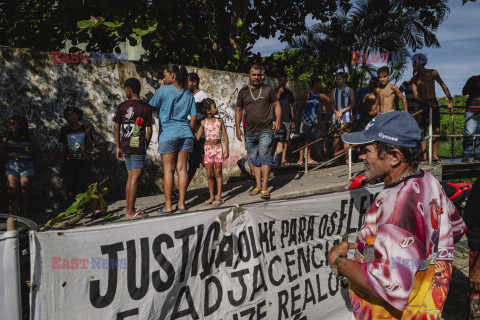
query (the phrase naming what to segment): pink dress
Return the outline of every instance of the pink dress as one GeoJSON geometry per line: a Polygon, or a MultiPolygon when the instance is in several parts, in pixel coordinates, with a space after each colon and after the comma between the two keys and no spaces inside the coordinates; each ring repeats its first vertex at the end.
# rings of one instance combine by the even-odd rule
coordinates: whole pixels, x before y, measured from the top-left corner
{"type": "MultiPolygon", "coordinates": [[[[222,143],[214,145],[209,145],[205,144],[204,149],[205,154],[203,156],[203,166],[211,166],[215,165],[220,166],[223,164],[224,160],[222,143]]],[[[205,119],[204,122],[204,129],[206,141],[212,140],[216,140],[221,139],[221,121],[217,119],[212,123],[205,119]]]]}

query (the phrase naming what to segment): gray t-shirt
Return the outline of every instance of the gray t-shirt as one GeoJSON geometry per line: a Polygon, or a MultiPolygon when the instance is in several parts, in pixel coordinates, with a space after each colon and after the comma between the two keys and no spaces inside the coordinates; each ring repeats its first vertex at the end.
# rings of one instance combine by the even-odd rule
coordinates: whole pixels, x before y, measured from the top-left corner
{"type": "Polygon", "coordinates": [[[241,89],[238,94],[236,107],[244,109],[246,126],[246,134],[258,132],[270,129],[272,129],[273,115],[272,104],[278,101],[273,88],[268,85],[263,85],[259,88],[251,89],[247,86],[241,89]]]}

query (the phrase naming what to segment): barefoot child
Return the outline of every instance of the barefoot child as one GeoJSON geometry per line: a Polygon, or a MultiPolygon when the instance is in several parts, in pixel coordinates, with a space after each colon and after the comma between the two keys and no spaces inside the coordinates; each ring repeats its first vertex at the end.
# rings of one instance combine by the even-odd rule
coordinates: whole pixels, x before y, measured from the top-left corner
{"type": "Polygon", "coordinates": [[[113,120],[115,122],[114,133],[117,150],[117,159],[125,162],[128,173],[126,188],[126,210],[125,215],[126,219],[139,218],[149,216],[134,207],[136,198],[138,184],[144,167],[146,151],[151,140],[152,134],[152,126],[154,122],[152,115],[152,107],[147,103],[141,100],[139,96],[141,89],[141,84],[139,80],[135,78],[130,78],[125,81],[124,86],[124,90],[128,100],[119,105],[113,120]],[[124,135],[120,136],[121,127],[124,135]]]}
{"type": "Polygon", "coordinates": [[[376,91],[379,85],[379,80],[376,76],[370,79],[369,86],[369,91],[364,97],[360,104],[365,106],[358,124],[358,130],[363,131],[370,121],[378,115],[378,111],[379,107],[378,102],[378,97],[376,91]]]}
{"type": "MultiPolygon", "coordinates": [[[[449,109],[453,109],[453,99],[448,88],[441,78],[437,70],[433,69],[426,69],[425,66],[427,64],[428,60],[425,54],[421,53],[417,53],[411,57],[413,68],[417,73],[412,79],[412,89],[414,97],[424,108],[431,107],[432,109],[432,119],[433,135],[440,135],[440,111],[437,106],[438,102],[436,98],[435,83],[436,81],[443,90],[449,101],[447,105],[449,109]]],[[[432,161],[435,163],[441,163],[437,153],[439,144],[439,139],[437,138],[433,140],[432,150],[433,148],[432,161]]],[[[424,145],[426,150],[426,141],[424,145]]],[[[429,115],[429,111],[425,111],[429,115]]]]}
{"type": "Polygon", "coordinates": [[[218,114],[218,109],[213,99],[206,98],[200,103],[198,110],[205,117],[201,122],[200,127],[196,134],[196,139],[199,140],[205,131],[205,140],[203,164],[206,168],[210,198],[204,202],[204,205],[213,205],[213,207],[220,207],[224,202],[221,196],[223,182],[222,173],[222,167],[224,160],[229,158],[229,148],[228,137],[223,120],[213,117],[218,114]],[[217,184],[217,196],[214,195],[214,189],[215,179],[217,184]],[[225,146],[225,151],[223,150],[222,143],[222,136],[225,146]]]}
{"type": "Polygon", "coordinates": [[[394,104],[395,96],[402,100],[405,112],[408,112],[408,107],[406,98],[402,94],[397,86],[388,82],[390,78],[390,73],[388,67],[385,66],[378,69],[377,72],[380,84],[376,91],[379,101],[379,114],[388,113],[386,112],[394,111],[394,104]]]}

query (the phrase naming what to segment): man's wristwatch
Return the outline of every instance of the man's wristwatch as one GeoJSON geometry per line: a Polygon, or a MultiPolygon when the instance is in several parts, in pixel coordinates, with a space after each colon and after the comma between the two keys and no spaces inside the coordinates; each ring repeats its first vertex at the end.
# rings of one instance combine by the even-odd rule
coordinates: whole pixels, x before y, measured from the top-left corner
{"type": "Polygon", "coordinates": [[[340,273],[338,269],[338,266],[340,262],[346,256],[340,255],[338,255],[334,262],[334,263],[331,267],[333,274],[337,277],[343,277],[340,273]]]}

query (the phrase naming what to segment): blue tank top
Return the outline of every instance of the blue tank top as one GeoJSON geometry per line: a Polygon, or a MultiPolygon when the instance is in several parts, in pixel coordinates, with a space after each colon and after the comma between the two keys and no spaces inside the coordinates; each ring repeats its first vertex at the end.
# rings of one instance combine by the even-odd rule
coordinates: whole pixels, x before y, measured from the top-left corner
{"type": "MultiPolygon", "coordinates": [[[[334,106],[338,112],[344,109],[349,106],[350,100],[350,91],[349,87],[346,87],[342,90],[337,89],[339,88],[335,88],[334,95],[334,106]]],[[[351,110],[348,111],[344,113],[343,112],[341,123],[350,123],[353,119],[351,110]]],[[[336,123],[335,117],[335,113],[333,113],[332,116],[332,123],[336,123]]]]}
{"type": "Polygon", "coordinates": [[[315,124],[318,122],[317,115],[317,107],[320,101],[320,93],[314,94],[309,90],[308,92],[308,96],[307,100],[303,109],[302,118],[302,122],[306,124],[311,125],[315,124]]]}

